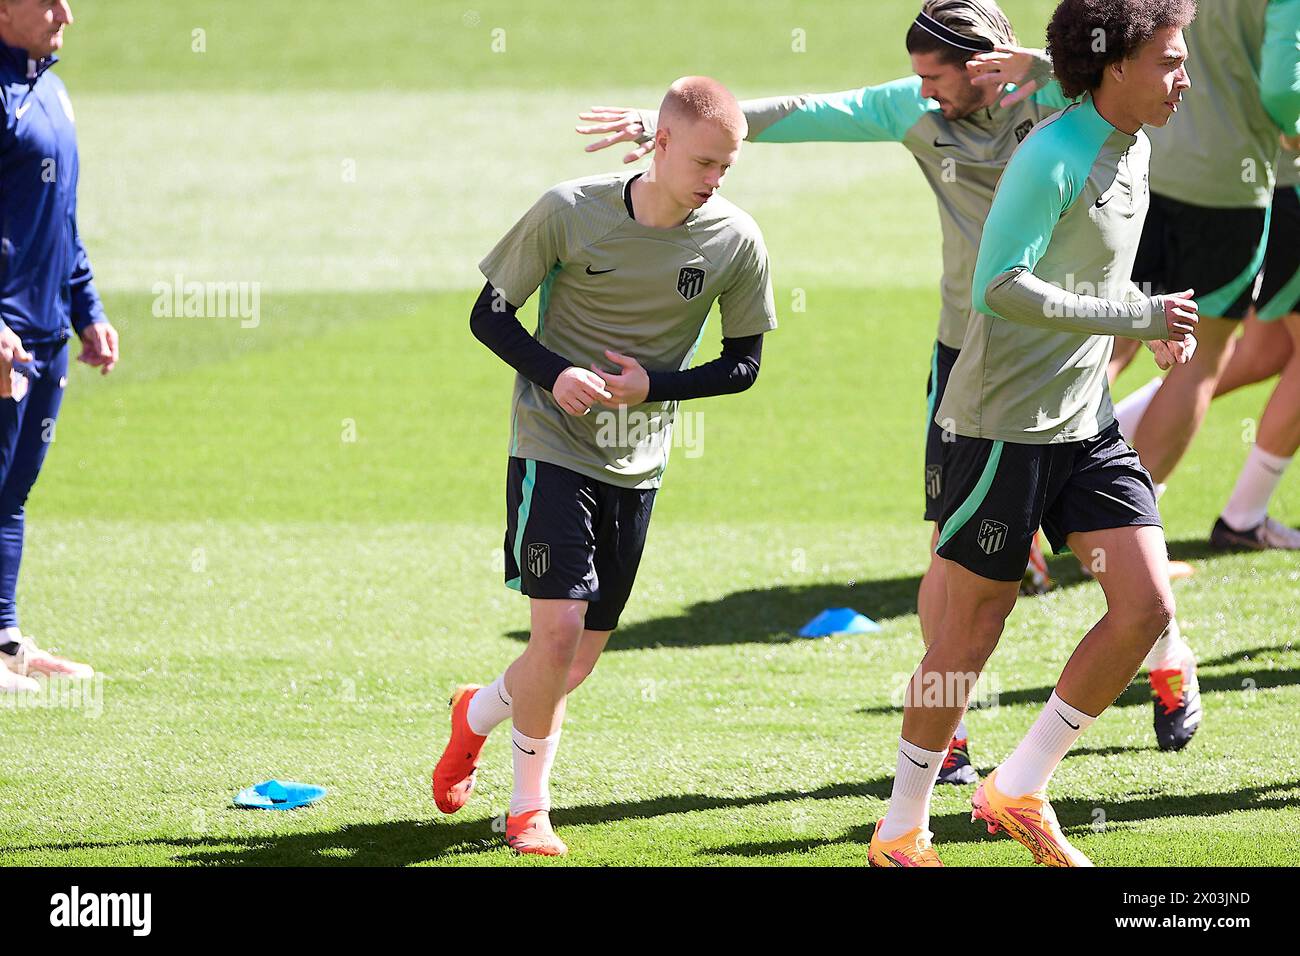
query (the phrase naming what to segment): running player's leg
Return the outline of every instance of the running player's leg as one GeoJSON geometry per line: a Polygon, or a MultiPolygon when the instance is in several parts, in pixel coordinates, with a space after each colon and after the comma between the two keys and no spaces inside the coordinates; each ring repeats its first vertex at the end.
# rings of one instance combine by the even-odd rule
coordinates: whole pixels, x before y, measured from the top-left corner
{"type": "MultiPolygon", "coordinates": [[[[1158,208],[1163,230],[1158,237],[1163,244],[1161,268],[1145,274],[1135,264],[1133,277],[1136,282],[1152,281],[1165,291],[1196,289],[1201,318],[1196,331],[1197,349],[1190,362],[1172,367],[1129,438],[1156,485],[1164,484],[1183,456],[1202,423],[1230,357],[1232,338],[1250,309],[1259,272],[1264,263],[1268,210],[1253,208],[1212,208],[1152,195],[1152,208],[1158,208]]],[[[1143,244],[1149,237],[1144,227],[1143,244]]]]}
{"type": "Polygon", "coordinates": [[[1239,324],[1236,320],[1202,316],[1196,331],[1197,350],[1188,363],[1171,368],[1131,437],[1144,465],[1156,483],[1164,483],[1183,456],[1204,419],[1227,361],[1229,340],[1239,324]]]}
{"type": "MultiPolygon", "coordinates": [[[[935,412],[944,392],[950,372],[960,351],[936,341],[932,355],[930,373],[927,380],[927,432],[925,452],[925,521],[935,522],[932,529],[929,564],[918,587],[918,616],[924,646],[928,648],[940,625],[946,601],[946,562],[935,555],[939,534],[938,522],[942,513],[942,493],[944,478],[944,463],[951,436],[935,423],[935,412]]],[[[962,785],[974,783],[978,777],[971,762],[969,736],[963,717],[949,742],[938,779],[940,785],[962,785]]]]}
{"type": "Polygon", "coordinates": [[[569,673],[582,637],[587,602],[575,599],[530,599],[531,624],[529,642],[523,654],[506,670],[505,683],[511,697],[513,784],[506,824],[506,842],[517,852],[551,856],[566,854],[568,848],[555,834],[550,823],[551,800],[549,778],[561,735],[569,673]]]}
{"type": "Polygon", "coordinates": [[[1290,359],[1293,348],[1292,340],[1282,322],[1262,322],[1253,312],[1242,322],[1242,333],[1231,342],[1229,360],[1213,394],[1216,399],[1243,387],[1272,378],[1280,373],[1290,359]]]}
{"type": "Polygon", "coordinates": [[[1001,635],[1004,623],[1017,598],[1019,581],[991,581],[949,560],[946,572],[948,612],[908,687],[893,786],[887,813],[874,829],[868,860],[874,866],[938,865],[937,857],[930,851],[929,814],[931,798],[947,749],[965,709],[976,680],[1001,635]]]}
{"type": "Polygon", "coordinates": [[[946,597],[946,580],[944,570],[946,563],[934,553],[939,537],[939,527],[937,523],[932,528],[929,564],[921,579],[918,594],[918,614],[923,644],[927,649],[938,631],[943,616],[946,597]]]}
{"type": "MultiPolygon", "coordinates": [[[[557,612],[532,609],[533,620],[547,631],[539,640],[534,634],[521,658],[485,687],[462,685],[451,696],[451,735],[432,775],[434,801],[444,813],[455,813],[471,796],[481,752],[488,733],[497,725],[518,715],[516,696],[520,674],[527,675],[545,663],[536,656],[544,653],[566,655],[560,683],[566,692],[570,669],[585,630],[583,620],[589,602],[600,599],[595,559],[599,482],[550,463],[511,457],[507,468],[507,527],[504,542],[505,584],[535,599],[571,604],[579,615],[571,647],[556,648],[555,630],[572,631],[568,624],[556,624],[557,612]]],[[[537,718],[529,711],[524,720],[530,727],[537,718]]]]}
{"type": "Polygon", "coordinates": [[[924,521],[935,523],[931,535],[929,564],[921,579],[918,591],[918,614],[923,644],[928,647],[943,615],[946,588],[943,572],[943,562],[936,558],[934,551],[938,540],[938,522],[942,513],[945,457],[949,442],[944,431],[934,420],[937,407],[942,398],[951,369],[959,354],[959,350],[951,348],[936,340],[932,352],[927,384],[926,433],[924,463],[924,521]]]}
{"type": "Polygon", "coordinates": [[[1270,500],[1300,446],[1300,313],[1291,313],[1279,321],[1262,325],[1283,327],[1292,343],[1291,351],[1262,415],[1256,439],[1228,502],[1212,530],[1211,543],[1219,547],[1300,549],[1300,532],[1269,517],[1267,512],[1270,500]]]}
{"type": "Polygon", "coordinates": [[[1096,576],[1107,599],[1107,611],[1076,648],[1057,683],[1057,694],[1076,708],[1095,717],[1108,707],[1130,683],[1150,648],[1173,618],[1174,602],[1166,568],[1167,554],[1162,528],[1156,526],[1136,526],[1075,533],[1067,541],[1074,553],[1098,556],[1096,576]]]}
{"type": "Polygon", "coordinates": [[[991,833],[1003,830],[1031,851],[1036,862],[1054,866],[1090,866],[1088,859],[1067,841],[1046,795],[1047,783],[1068,750],[1129,683],[1155,639],[1173,619],[1173,599],[1169,589],[1163,532],[1158,526],[1138,526],[1074,533],[1066,539],[1075,554],[1102,556],[1094,565],[1107,600],[1107,612],[1075,649],[1042,713],[1012,754],[984,780],[972,801],[972,819],[985,820],[991,833]]]}
{"type": "Polygon", "coordinates": [[[894,781],[888,811],[874,832],[868,858],[873,866],[939,865],[937,856],[929,849],[929,801],[950,742],[984,664],[999,640],[1006,617],[1014,605],[1033,536],[1039,525],[1045,492],[1039,485],[1046,471],[1041,464],[1049,446],[1031,446],[954,436],[946,457],[946,481],[937,560],[943,561],[946,586],[945,611],[923,659],[909,683],[894,781]]]}

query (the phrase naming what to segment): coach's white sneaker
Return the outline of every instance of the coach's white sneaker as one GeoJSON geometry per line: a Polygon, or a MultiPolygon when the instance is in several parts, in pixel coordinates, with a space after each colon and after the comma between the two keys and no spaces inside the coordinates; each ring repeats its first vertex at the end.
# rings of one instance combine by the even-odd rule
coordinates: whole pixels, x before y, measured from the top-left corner
{"type": "Polygon", "coordinates": [[[87,679],[94,677],[94,669],[90,665],[69,660],[55,655],[39,648],[31,637],[25,635],[19,643],[19,648],[13,655],[0,651],[0,661],[11,673],[30,678],[32,674],[87,679]]]}
{"type": "Polygon", "coordinates": [[[21,675],[10,670],[0,663],[0,694],[8,693],[39,692],[40,686],[33,678],[21,675]]]}

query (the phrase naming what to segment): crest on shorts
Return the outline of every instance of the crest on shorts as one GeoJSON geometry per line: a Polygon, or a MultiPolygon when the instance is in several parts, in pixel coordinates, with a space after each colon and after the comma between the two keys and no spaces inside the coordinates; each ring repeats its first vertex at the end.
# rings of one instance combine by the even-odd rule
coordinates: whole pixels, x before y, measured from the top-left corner
{"type": "Polygon", "coordinates": [[[1014,132],[1018,143],[1023,141],[1032,129],[1034,125],[1033,120],[1025,120],[1016,127],[1014,132]]]}
{"type": "Polygon", "coordinates": [[[529,543],[527,550],[527,556],[526,561],[528,569],[534,577],[540,578],[549,570],[550,562],[549,545],[545,543],[529,543]]]}
{"type": "Polygon", "coordinates": [[[988,556],[1000,550],[1005,546],[1008,529],[1006,524],[985,518],[981,523],[977,537],[977,542],[981,548],[988,556]]]}
{"type": "Polygon", "coordinates": [[[699,295],[703,288],[705,276],[704,270],[691,267],[681,267],[677,282],[677,290],[685,300],[689,300],[699,295]]]}
{"type": "Polygon", "coordinates": [[[941,495],[941,477],[942,465],[927,465],[926,470],[925,479],[927,496],[934,499],[938,499],[941,495]]]}

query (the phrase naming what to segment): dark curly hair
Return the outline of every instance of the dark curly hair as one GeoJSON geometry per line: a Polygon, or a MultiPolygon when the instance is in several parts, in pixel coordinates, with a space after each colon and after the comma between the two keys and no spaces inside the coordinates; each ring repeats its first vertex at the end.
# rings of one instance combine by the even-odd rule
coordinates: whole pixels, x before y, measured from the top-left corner
{"type": "Polygon", "coordinates": [[[1053,63],[1054,72],[1065,95],[1073,98],[1100,86],[1104,70],[1109,65],[1132,56],[1160,29],[1170,27],[1184,28],[1191,23],[1196,13],[1195,0],[1062,0],[1055,10],[1047,28],[1047,49],[1053,63]]]}

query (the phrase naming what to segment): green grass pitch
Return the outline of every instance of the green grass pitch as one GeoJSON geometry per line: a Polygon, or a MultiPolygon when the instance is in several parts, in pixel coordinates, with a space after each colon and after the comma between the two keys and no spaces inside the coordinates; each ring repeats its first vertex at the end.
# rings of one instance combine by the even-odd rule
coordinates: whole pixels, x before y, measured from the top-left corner
{"type": "MultiPolygon", "coordinates": [[[[620,154],[583,155],[573,116],[590,103],[650,105],[675,75],[707,71],[744,96],[853,87],[906,74],[902,37],[912,6],[841,2],[636,5],[489,3],[318,4],[288,25],[267,3],[122,0],[79,6],[62,65],[80,123],[82,228],[125,354],[110,378],[76,369],[47,469],[29,504],[29,541],[20,592],[26,630],[103,671],[89,707],[0,708],[0,863],[54,865],[354,864],[535,865],[504,850],[491,823],[509,798],[509,751],[503,734],[488,743],[477,796],[457,817],[441,818],[428,795],[428,773],[445,739],[447,694],[458,681],[491,679],[520,649],[527,604],[500,583],[509,372],[467,333],[478,258],[547,184],[617,166],[620,154]],[[259,320],[155,317],[155,284],[186,280],[260,283],[259,320]],[[315,808],[281,815],[229,809],[238,788],[271,776],[324,783],[331,794],[315,808]]],[[[932,197],[901,146],[746,146],[725,192],[757,217],[771,247],[781,322],[752,393],[687,406],[705,425],[698,458],[676,449],[624,629],[572,703],[552,785],[571,864],[860,864],[889,790],[899,723],[893,697],[920,654],[914,600],[929,537],[920,517],[925,374],[937,316],[938,228],[932,197]],[[807,641],[791,636],[818,609],[848,604],[883,622],[880,634],[807,641]]],[[[1175,586],[1184,631],[1201,658],[1206,723],[1187,752],[1157,752],[1144,682],[1133,685],[1087,734],[1057,772],[1051,794],[1068,835],[1100,865],[1291,864],[1300,834],[1300,761],[1293,734],[1300,701],[1296,560],[1279,554],[1218,557],[1201,545],[1243,459],[1268,390],[1260,385],[1219,403],[1162,502],[1173,555],[1195,561],[1199,575],[1175,586]]],[[[1059,592],[1019,603],[988,669],[1000,705],[970,713],[973,759],[985,773],[1008,753],[1033,719],[1071,648],[1103,610],[1101,591],[1058,559],[1059,592]]],[[[1027,852],[968,823],[967,789],[939,789],[932,828],[948,864],[1026,865],[1027,852]]],[[[1006,3],[1024,42],[1040,43],[1049,2],[1006,3]]],[[[1278,518],[1300,522],[1300,486],[1292,473],[1275,499],[1278,518]]],[[[1117,391],[1138,386],[1155,368],[1143,357],[1117,391]]],[[[700,355],[711,358],[718,327],[712,322],[700,355]]]]}

